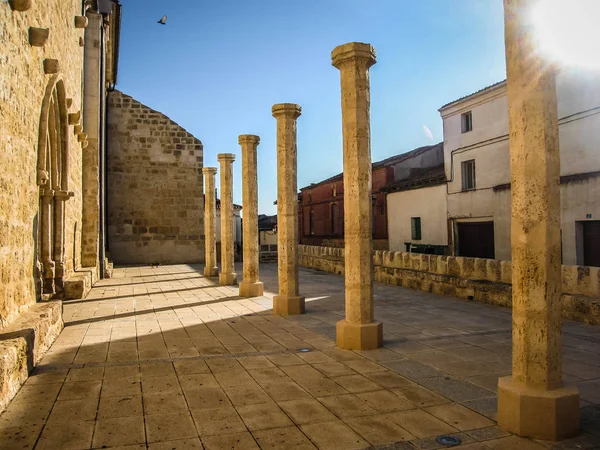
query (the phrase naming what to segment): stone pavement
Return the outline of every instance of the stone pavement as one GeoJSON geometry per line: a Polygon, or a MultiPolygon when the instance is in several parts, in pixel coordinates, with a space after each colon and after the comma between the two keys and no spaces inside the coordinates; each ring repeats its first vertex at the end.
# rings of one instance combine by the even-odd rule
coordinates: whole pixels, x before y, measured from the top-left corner
{"type": "Polygon", "coordinates": [[[214,280],[201,277],[201,267],[185,265],[117,268],[113,279],[100,281],[86,299],[64,302],[65,329],[0,419],[0,449],[87,449],[91,448],[136,449],[333,449],[378,448],[387,449],[442,448],[434,439],[442,434],[460,437],[463,449],[539,449],[600,448],[600,327],[568,322],[563,325],[564,377],[580,387],[583,432],[579,437],[559,444],[516,438],[500,430],[495,423],[497,376],[510,374],[510,310],[376,283],[375,316],[384,323],[384,348],[366,352],[351,352],[334,348],[335,324],[344,315],[343,277],[302,268],[300,293],[306,296],[306,315],[287,318],[271,315],[272,297],[277,290],[276,264],[261,265],[261,279],[265,284],[265,297],[245,300],[237,296],[237,287],[217,287],[214,280]]]}

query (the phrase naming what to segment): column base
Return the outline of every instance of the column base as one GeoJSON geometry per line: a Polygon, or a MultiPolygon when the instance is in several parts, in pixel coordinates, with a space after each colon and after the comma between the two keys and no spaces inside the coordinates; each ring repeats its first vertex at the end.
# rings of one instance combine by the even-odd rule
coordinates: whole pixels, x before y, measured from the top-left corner
{"type": "Polygon", "coordinates": [[[258,297],[263,295],[264,288],[263,287],[263,282],[257,281],[259,282],[251,282],[243,281],[239,283],[239,296],[248,298],[253,297],[258,297]]]}
{"type": "Polygon", "coordinates": [[[219,276],[218,269],[218,267],[210,267],[206,266],[204,269],[204,276],[207,277],[215,277],[219,276]]]}
{"type": "Polygon", "coordinates": [[[293,297],[282,295],[278,295],[273,298],[273,310],[275,314],[286,316],[289,315],[296,315],[305,313],[305,297],[293,297]]]}
{"type": "Polygon", "coordinates": [[[580,414],[579,395],[576,387],[568,386],[552,390],[539,390],[528,387],[521,383],[515,382],[511,376],[499,378],[498,387],[498,425],[507,431],[520,436],[553,441],[569,438],[577,435],[580,428],[580,414]]]}
{"type": "Polygon", "coordinates": [[[235,273],[225,273],[221,272],[220,274],[219,272],[219,285],[224,286],[230,286],[237,285],[237,274],[235,273]]]}
{"type": "Polygon", "coordinates": [[[380,348],[383,342],[383,327],[381,322],[373,322],[365,324],[357,324],[351,323],[346,320],[341,320],[336,323],[336,343],[338,347],[349,350],[368,350],[380,348]]]}

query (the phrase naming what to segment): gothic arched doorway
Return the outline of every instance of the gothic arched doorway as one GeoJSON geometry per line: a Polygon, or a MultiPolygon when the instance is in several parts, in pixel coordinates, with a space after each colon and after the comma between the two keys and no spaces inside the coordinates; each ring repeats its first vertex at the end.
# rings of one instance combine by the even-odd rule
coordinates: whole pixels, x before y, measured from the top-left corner
{"type": "Polygon", "coordinates": [[[65,229],[65,201],[70,197],[68,188],[69,178],[68,166],[69,162],[69,130],[66,97],[64,83],[60,75],[55,75],[50,80],[47,86],[41,109],[38,148],[37,181],[39,188],[38,229],[37,244],[37,264],[41,287],[41,293],[45,296],[61,296],[63,292],[65,269],[64,265],[65,229]]]}

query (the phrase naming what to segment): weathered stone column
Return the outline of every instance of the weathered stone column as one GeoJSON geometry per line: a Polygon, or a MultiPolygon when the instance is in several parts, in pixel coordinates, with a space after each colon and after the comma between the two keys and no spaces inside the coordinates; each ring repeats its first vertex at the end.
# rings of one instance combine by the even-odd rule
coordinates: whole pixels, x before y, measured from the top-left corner
{"type": "Polygon", "coordinates": [[[203,167],[202,171],[204,176],[205,184],[205,209],[204,216],[205,238],[205,260],[204,277],[218,277],[218,270],[216,258],[216,206],[215,183],[215,176],[217,172],[217,168],[211,167],[203,167]]]}
{"type": "Polygon", "coordinates": [[[531,23],[531,9],[537,1],[531,0],[505,0],[505,34],[508,96],[512,211],[511,222],[512,270],[512,377],[500,377],[498,387],[498,424],[514,434],[549,440],[557,440],[575,435],[579,429],[579,400],[577,388],[563,386],[561,375],[561,282],[560,195],[559,189],[560,169],[556,92],[554,67],[541,56],[535,42],[535,32],[531,23]]]}
{"type": "Polygon", "coordinates": [[[297,210],[298,206],[297,187],[297,155],[296,120],[301,114],[301,106],[294,104],[285,103],[272,106],[272,114],[277,120],[277,182],[278,186],[277,207],[278,261],[278,276],[279,294],[273,298],[273,309],[276,314],[285,315],[303,314],[305,310],[305,298],[300,296],[299,291],[298,260],[298,228],[297,223],[298,217],[297,210]]]}
{"type": "Polygon", "coordinates": [[[258,228],[258,192],[257,169],[257,147],[260,141],[260,137],[253,135],[240,135],[238,139],[242,152],[242,176],[243,202],[242,206],[243,214],[243,279],[239,287],[239,296],[244,297],[255,297],[263,295],[263,283],[259,281],[258,228]]]}
{"type": "Polygon", "coordinates": [[[234,268],[234,240],[233,217],[233,169],[232,164],[235,159],[235,155],[228,153],[217,154],[217,158],[220,164],[220,184],[221,196],[220,203],[221,225],[221,271],[219,274],[219,285],[237,285],[237,275],[234,268]]]}
{"type": "Polygon", "coordinates": [[[372,220],[371,180],[372,174],[370,147],[370,94],[369,69],[376,61],[374,48],[369,44],[352,42],[336,47],[332,52],[332,64],[340,70],[341,82],[343,145],[345,271],[345,299],[346,319],[338,322],[336,326],[336,340],[339,347],[347,349],[373,349],[382,346],[382,324],[374,321],[373,292],[372,220]]]}

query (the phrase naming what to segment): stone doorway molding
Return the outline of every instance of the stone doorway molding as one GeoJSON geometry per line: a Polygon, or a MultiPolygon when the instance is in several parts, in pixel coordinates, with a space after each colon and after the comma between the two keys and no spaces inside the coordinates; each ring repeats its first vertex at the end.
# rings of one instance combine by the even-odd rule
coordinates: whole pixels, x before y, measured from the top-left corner
{"type": "Polygon", "coordinates": [[[74,195],[69,190],[69,133],[68,112],[64,82],[61,73],[51,77],[47,85],[41,108],[38,145],[37,184],[39,188],[38,228],[37,245],[37,265],[40,273],[42,298],[59,297],[64,293],[65,263],[65,201],[74,195]]]}

